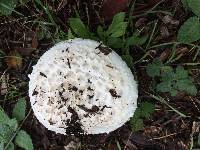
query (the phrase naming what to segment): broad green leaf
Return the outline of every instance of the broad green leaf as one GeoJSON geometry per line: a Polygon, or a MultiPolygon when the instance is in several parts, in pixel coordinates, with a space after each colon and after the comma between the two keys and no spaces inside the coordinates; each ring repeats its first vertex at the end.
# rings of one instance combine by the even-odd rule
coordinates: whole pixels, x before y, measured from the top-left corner
{"type": "Polygon", "coordinates": [[[167,82],[170,81],[170,82],[174,80],[176,76],[173,70],[173,69],[166,71],[161,73],[161,79],[163,82],[167,82]]]}
{"type": "Polygon", "coordinates": [[[178,66],[176,69],[176,78],[179,79],[188,78],[188,71],[184,70],[185,69],[181,66],[178,66]]]}
{"type": "Polygon", "coordinates": [[[188,4],[187,0],[181,0],[182,3],[185,8],[188,8],[188,4]]]}
{"type": "Polygon", "coordinates": [[[188,7],[190,8],[193,13],[199,17],[200,17],[200,0],[187,0],[188,7]]]}
{"type": "Polygon", "coordinates": [[[9,120],[9,118],[5,112],[4,111],[2,107],[0,105],[0,123],[3,122],[7,122],[5,121],[9,120]]]}
{"type": "Polygon", "coordinates": [[[17,135],[15,139],[16,146],[17,145],[20,147],[25,149],[26,150],[33,150],[34,148],[33,147],[32,140],[29,134],[25,133],[27,132],[23,130],[20,130],[17,135]]]}
{"type": "Polygon", "coordinates": [[[159,60],[158,59],[156,60],[152,63],[147,65],[146,70],[147,74],[151,77],[160,76],[161,70],[161,68],[164,66],[163,63],[159,60]]]}
{"type": "Polygon", "coordinates": [[[126,47],[134,45],[142,45],[147,41],[148,37],[146,34],[146,36],[142,36],[140,37],[138,33],[134,33],[131,37],[127,38],[126,43],[126,47]]]}
{"type": "Polygon", "coordinates": [[[130,68],[131,67],[133,66],[133,59],[131,55],[122,55],[122,58],[130,68]]]}
{"type": "Polygon", "coordinates": [[[168,81],[164,81],[160,83],[157,84],[156,89],[157,91],[162,92],[168,92],[172,90],[172,84],[170,80],[168,81]]]}
{"type": "Polygon", "coordinates": [[[119,48],[123,48],[124,46],[124,41],[120,38],[108,37],[107,44],[108,46],[112,48],[117,48],[115,49],[119,48]]]}
{"type": "Polygon", "coordinates": [[[13,113],[12,114],[13,118],[15,118],[19,121],[22,121],[25,117],[26,106],[26,102],[24,98],[20,98],[22,99],[19,99],[17,103],[15,105],[13,109],[13,113]]]}
{"type": "Polygon", "coordinates": [[[2,123],[0,123],[0,141],[4,143],[10,142],[9,141],[13,135],[14,131],[6,124],[2,123]]]}
{"type": "Polygon", "coordinates": [[[18,2],[17,0],[0,0],[0,14],[5,15],[10,15],[16,6],[18,2]]]}
{"type": "Polygon", "coordinates": [[[80,19],[81,18],[70,18],[69,21],[70,26],[72,30],[78,37],[85,38],[89,38],[90,36],[90,32],[89,31],[80,19]]]}
{"type": "Polygon", "coordinates": [[[18,127],[18,123],[16,119],[14,118],[15,119],[11,119],[6,122],[7,125],[14,131],[16,131],[18,127]]]}
{"type": "Polygon", "coordinates": [[[197,17],[192,17],[188,19],[180,28],[178,32],[177,40],[180,42],[185,43],[191,43],[196,41],[200,39],[200,25],[199,18],[197,17]]]}
{"type": "Polygon", "coordinates": [[[123,12],[119,12],[121,13],[117,13],[113,18],[112,22],[107,31],[109,35],[111,33],[113,32],[111,32],[115,27],[116,29],[116,26],[120,23],[124,21],[125,17],[125,13],[123,12]]]}
{"type": "Polygon", "coordinates": [[[195,86],[190,79],[183,79],[181,80],[177,80],[176,85],[177,86],[179,90],[183,90],[189,94],[194,95],[195,95],[197,94],[197,90],[195,86]]]}
{"type": "Polygon", "coordinates": [[[124,35],[127,27],[127,22],[120,22],[112,28],[108,34],[112,37],[120,37],[124,35]]]}
{"type": "Polygon", "coordinates": [[[155,106],[151,103],[147,102],[142,102],[144,103],[141,103],[140,107],[141,117],[147,118],[151,116],[150,115],[154,112],[155,109],[155,106]]]}
{"type": "Polygon", "coordinates": [[[144,124],[143,123],[143,119],[137,118],[136,119],[132,118],[131,118],[130,122],[131,124],[132,130],[135,131],[135,132],[140,130],[143,129],[144,124]]]}
{"type": "Polygon", "coordinates": [[[8,147],[7,150],[14,150],[14,144],[11,142],[8,147]]]}

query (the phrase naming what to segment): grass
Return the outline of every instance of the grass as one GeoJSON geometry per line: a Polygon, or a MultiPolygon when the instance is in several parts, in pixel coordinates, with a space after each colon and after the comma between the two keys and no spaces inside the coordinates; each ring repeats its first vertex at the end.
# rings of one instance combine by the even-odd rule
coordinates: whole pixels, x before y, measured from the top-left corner
{"type": "MultiPolygon", "coordinates": [[[[1,38],[0,43],[1,76],[5,74],[10,76],[7,82],[8,89],[6,93],[0,96],[0,104],[10,115],[13,107],[19,98],[24,97],[28,98],[27,86],[28,82],[27,74],[31,72],[31,67],[44,52],[55,43],[73,37],[89,38],[102,41],[117,52],[126,62],[132,70],[138,79],[140,95],[138,101],[138,106],[142,106],[144,102],[148,102],[155,106],[155,111],[147,117],[140,116],[137,118],[145,124],[138,131],[131,130],[130,123],[106,137],[103,148],[107,148],[110,144],[117,149],[123,149],[128,147],[127,142],[134,141],[137,136],[145,135],[145,137],[159,143],[158,145],[164,146],[168,149],[170,142],[175,142],[174,146],[182,142],[185,147],[189,149],[198,148],[200,144],[196,141],[198,134],[192,131],[190,124],[194,123],[194,119],[199,123],[199,92],[193,96],[184,91],[179,90],[175,96],[167,92],[156,91],[157,84],[160,83],[162,75],[151,78],[146,71],[146,67],[157,59],[164,53],[166,49],[171,49],[163,64],[174,69],[178,66],[183,66],[188,73],[192,82],[196,87],[198,91],[200,87],[200,81],[198,78],[200,74],[199,65],[199,42],[198,29],[194,28],[191,32],[187,32],[187,22],[190,17],[199,17],[196,9],[192,7],[184,9],[179,1],[177,6],[170,4],[163,0],[158,2],[149,8],[147,7],[140,12],[136,12],[137,8],[147,4],[140,1],[131,1],[127,11],[118,18],[106,20],[106,17],[95,20],[101,16],[101,11],[97,9],[94,11],[93,7],[97,8],[101,7],[99,3],[91,3],[87,1],[82,2],[78,0],[77,3],[73,2],[65,4],[64,1],[48,1],[34,0],[21,4],[18,0],[18,4],[14,7],[6,7],[12,14],[0,16],[0,26],[1,30],[0,35],[1,38]],[[28,55],[21,51],[22,65],[20,68],[12,68],[5,62],[5,58],[9,58],[9,52],[14,51],[16,47],[31,48],[32,41],[26,41],[27,37],[27,31],[33,31],[37,36],[38,47],[33,52],[28,55]],[[167,15],[179,22],[179,25],[170,24],[170,19],[168,24],[163,23],[162,18],[167,15]],[[170,36],[166,38],[161,36],[160,30],[163,25],[169,30],[170,36]],[[161,127],[161,131],[153,133],[153,130],[146,132],[154,126],[161,127]],[[186,48],[189,50],[184,53],[178,54],[178,48],[186,48]],[[134,25],[144,18],[144,22],[138,28],[134,25]],[[14,41],[24,43],[21,45],[13,44],[9,41],[14,41]],[[120,133],[124,128],[129,133],[127,138],[126,132],[120,133]],[[179,116],[176,121],[170,118],[177,115],[179,116]],[[184,17],[179,19],[180,10],[184,17]],[[186,137],[178,138],[184,133],[186,137]],[[185,42],[184,37],[186,37],[190,40],[185,42]],[[18,84],[23,81],[24,85],[18,84]],[[180,27],[185,29],[179,31],[180,27]],[[165,122],[170,121],[169,125],[165,122]],[[99,25],[99,31],[96,30],[99,25]],[[78,29],[78,32],[74,29],[78,29]]],[[[34,132],[39,127],[32,123],[37,122],[30,110],[25,118],[20,124],[17,130],[5,147],[8,148],[9,144],[13,140],[20,129],[27,130],[33,139],[34,146],[38,148],[37,141],[39,134],[34,132]]],[[[88,149],[103,144],[92,144],[92,140],[89,142],[90,136],[84,138],[78,137],[81,141],[81,149],[88,149]]],[[[44,130],[45,136],[51,144],[53,134],[44,130]]],[[[62,137],[60,134],[55,136],[69,141],[70,137],[62,137]]],[[[64,143],[60,141],[53,146],[59,147],[59,143],[64,147],[64,143]]],[[[199,23],[197,20],[193,20],[197,27],[199,23]]],[[[145,146],[136,144],[139,149],[145,146]]],[[[16,60],[19,56],[12,56],[16,60]]]]}

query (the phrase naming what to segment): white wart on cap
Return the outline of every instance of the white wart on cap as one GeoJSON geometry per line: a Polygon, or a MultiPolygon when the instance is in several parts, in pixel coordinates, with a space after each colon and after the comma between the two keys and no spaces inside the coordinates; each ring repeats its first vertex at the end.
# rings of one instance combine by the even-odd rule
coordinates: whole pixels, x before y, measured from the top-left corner
{"type": "Polygon", "coordinates": [[[29,94],[32,107],[36,117],[46,128],[57,133],[65,134],[72,133],[78,130],[86,134],[93,134],[108,133],[115,130],[120,127],[132,117],[137,106],[137,98],[138,96],[137,85],[130,70],[120,56],[113,51],[102,44],[93,40],[79,39],[74,39],[59,43],[43,54],[34,67],[33,65],[33,71],[29,76],[30,80],[29,85],[29,94]]]}

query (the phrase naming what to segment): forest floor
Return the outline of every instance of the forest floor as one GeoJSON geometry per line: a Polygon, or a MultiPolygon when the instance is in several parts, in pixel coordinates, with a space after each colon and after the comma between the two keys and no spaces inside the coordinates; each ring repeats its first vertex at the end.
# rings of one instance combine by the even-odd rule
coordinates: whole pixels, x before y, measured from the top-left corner
{"type": "MultiPolygon", "coordinates": [[[[200,126],[200,56],[191,45],[180,44],[176,44],[178,31],[181,25],[191,16],[193,16],[192,12],[184,8],[180,0],[142,0],[138,1],[118,0],[67,0],[58,0],[42,1],[41,6],[38,0],[31,0],[16,7],[12,14],[5,16],[0,16],[0,49],[1,53],[0,80],[0,104],[10,117],[14,105],[21,97],[25,97],[27,104],[27,116],[21,127],[24,130],[31,136],[35,150],[61,150],[68,145],[71,144],[74,149],[88,149],[95,150],[99,149],[118,150],[122,149],[131,150],[191,150],[199,147],[198,143],[200,126]],[[131,34],[137,31],[141,31],[141,35],[148,35],[147,41],[141,45],[134,45],[130,47],[129,53],[132,63],[129,65],[134,73],[139,86],[139,91],[138,106],[143,102],[147,101],[153,104],[155,108],[154,112],[148,117],[143,119],[143,125],[136,131],[133,130],[129,122],[115,131],[108,134],[94,135],[81,135],[77,136],[71,135],[61,135],[47,130],[43,125],[39,123],[31,109],[28,94],[28,84],[29,80],[28,75],[32,70],[32,66],[36,63],[40,56],[58,41],[67,40],[68,36],[69,22],[69,18],[75,17],[79,16],[84,23],[89,28],[91,32],[95,32],[98,25],[108,26],[112,21],[114,15],[122,11],[126,13],[129,23],[126,33],[131,34]],[[147,74],[146,69],[147,65],[152,63],[156,58],[175,69],[178,66],[183,66],[188,73],[197,89],[197,93],[192,96],[183,91],[178,91],[175,96],[171,96],[168,92],[160,92],[155,90],[155,80],[147,74]]],[[[122,52],[116,48],[116,52],[121,56],[122,52]]],[[[198,45],[198,41],[193,44],[198,45]]]]}

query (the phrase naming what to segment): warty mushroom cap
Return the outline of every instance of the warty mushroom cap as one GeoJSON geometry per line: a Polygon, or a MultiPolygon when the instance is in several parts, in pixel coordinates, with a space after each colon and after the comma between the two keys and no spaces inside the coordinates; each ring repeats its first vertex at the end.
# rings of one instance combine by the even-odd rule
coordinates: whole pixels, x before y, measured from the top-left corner
{"type": "Polygon", "coordinates": [[[64,41],[57,44],[43,54],[34,67],[33,65],[33,71],[29,76],[30,80],[29,85],[29,95],[32,108],[37,119],[48,129],[57,133],[66,134],[68,133],[68,128],[79,125],[84,134],[93,134],[108,133],[115,130],[120,127],[132,117],[137,106],[137,101],[138,93],[136,81],[135,81],[131,71],[126,64],[116,52],[105,46],[101,43],[96,41],[76,38],[71,40],[64,41]]]}

